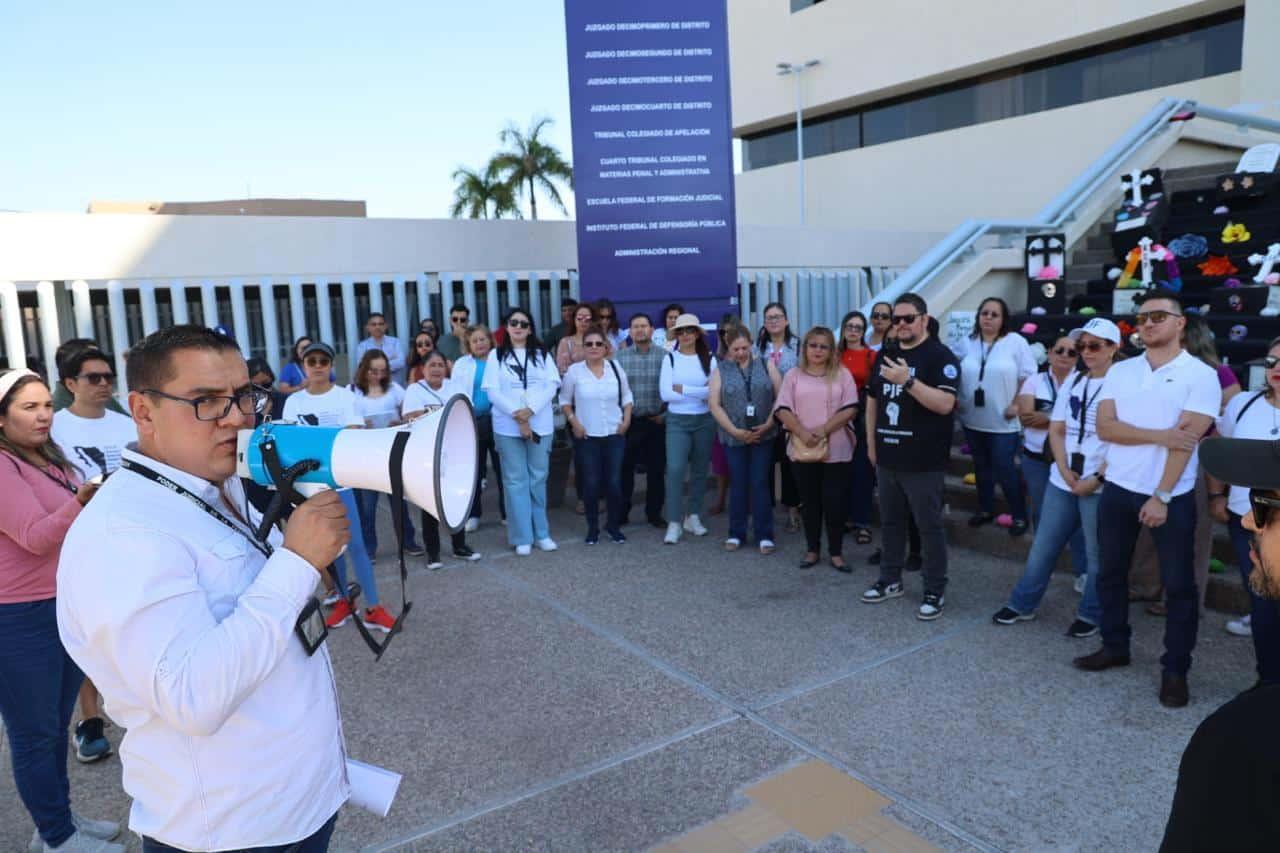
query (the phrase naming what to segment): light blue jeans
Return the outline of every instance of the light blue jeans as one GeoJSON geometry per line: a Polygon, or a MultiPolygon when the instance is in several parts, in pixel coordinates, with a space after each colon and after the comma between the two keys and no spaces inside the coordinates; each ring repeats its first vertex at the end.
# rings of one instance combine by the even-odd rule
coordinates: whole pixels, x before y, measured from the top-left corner
{"type": "Polygon", "coordinates": [[[345,562],[350,561],[361,589],[360,599],[365,607],[375,607],[379,602],[377,589],[371,557],[363,538],[360,518],[355,493],[352,489],[343,488],[337,491],[346,509],[350,527],[351,538],[345,553],[345,560],[340,556],[334,563],[338,575],[337,582],[344,593],[348,586],[345,562]]]}
{"type": "MultiPolygon", "coordinates": [[[[1049,482],[1051,466],[1042,460],[1028,455],[1024,450],[1021,460],[1021,470],[1031,504],[1032,520],[1038,535],[1044,494],[1049,482]]],[[[1073,570],[1078,577],[1086,574],[1088,563],[1082,531],[1078,530],[1071,538],[1069,545],[1073,570]]]]}
{"type": "Polygon", "coordinates": [[[1080,498],[1050,483],[1046,487],[1041,510],[1041,521],[1036,533],[1023,575],[1011,594],[1007,606],[1020,614],[1031,614],[1037,609],[1045,592],[1059,556],[1078,528],[1083,531],[1087,564],[1085,590],[1077,610],[1077,618],[1094,625],[1101,624],[1101,607],[1097,594],[1097,577],[1099,564],[1098,513],[1101,491],[1080,498]]]}
{"type": "Polygon", "coordinates": [[[670,413],[666,420],[666,474],[665,478],[666,518],[669,523],[678,523],[689,515],[701,515],[706,493],[706,484],[714,434],[714,421],[709,413],[690,415],[670,413]],[[687,497],[682,493],[687,472],[689,488],[687,497]]]}
{"type": "Polygon", "coordinates": [[[512,546],[531,545],[534,541],[550,537],[546,508],[546,484],[548,473],[550,452],[553,436],[542,436],[538,443],[521,438],[495,434],[494,438],[501,462],[507,522],[508,541],[512,546]]]}

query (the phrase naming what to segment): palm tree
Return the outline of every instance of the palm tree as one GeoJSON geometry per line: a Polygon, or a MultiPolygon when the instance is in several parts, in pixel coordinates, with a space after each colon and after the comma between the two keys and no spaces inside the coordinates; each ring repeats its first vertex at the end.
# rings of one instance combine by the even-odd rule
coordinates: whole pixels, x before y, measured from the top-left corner
{"type": "Polygon", "coordinates": [[[563,213],[568,214],[556,185],[557,180],[563,182],[571,189],[573,185],[573,170],[556,148],[539,138],[543,131],[554,122],[548,116],[533,119],[528,131],[522,131],[511,123],[499,134],[499,141],[509,148],[495,155],[489,165],[502,175],[516,195],[523,199],[527,193],[532,219],[537,220],[536,188],[540,187],[563,213]]]}
{"type": "Polygon", "coordinates": [[[520,214],[511,186],[501,177],[491,162],[482,172],[461,166],[454,171],[452,177],[455,183],[454,198],[449,214],[455,219],[465,215],[470,218],[490,218],[491,204],[493,218],[501,218],[509,213],[518,218],[520,214]]]}

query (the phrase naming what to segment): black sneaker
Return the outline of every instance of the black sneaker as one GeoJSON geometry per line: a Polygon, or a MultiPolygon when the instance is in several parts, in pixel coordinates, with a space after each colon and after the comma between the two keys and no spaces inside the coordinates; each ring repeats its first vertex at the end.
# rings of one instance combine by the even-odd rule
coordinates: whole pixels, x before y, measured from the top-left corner
{"type": "Polygon", "coordinates": [[[76,756],[77,760],[82,763],[94,763],[107,757],[111,752],[110,744],[104,733],[104,720],[98,716],[82,720],[75,728],[76,756]]]}
{"type": "Polygon", "coordinates": [[[1001,608],[992,618],[992,623],[1003,625],[1012,625],[1022,621],[1033,621],[1036,617],[1035,612],[1028,614],[1021,614],[1011,608],[1006,606],[1001,608]]]}
{"type": "Polygon", "coordinates": [[[908,572],[918,572],[922,570],[922,556],[919,554],[909,554],[904,563],[904,570],[908,572]]]}
{"type": "Polygon", "coordinates": [[[917,619],[924,621],[931,621],[937,619],[942,613],[945,603],[945,597],[934,594],[925,594],[923,601],[919,607],[917,613],[917,619]]]}
{"type": "Polygon", "coordinates": [[[405,547],[405,555],[416,557],[422,556],[427,552],[423,546],[416,544],[412,544],[405,547]]]}
{"type": "Polygon", "coordinates": [[[612,542],[616,544],[625,544],[628,540],[621,530],[607,531],[607,532],[612,542]]]}
{"type": "Polygon", "coordinates": [[[1075,619],[1065,634],[1071,638],[1082,639],[1092,637],[1099,633],[1099,626],[1080,619],[1075,619]]]}
{"type": "Polygon", "coordinates": [[[453,550],[453,555],[457,558],[468,561],[477,561],[483,556],[469,547],[465,545],[453,550]]]}
{"type": "Polygon", "coordinates": [[[585,538],[584,543],[589,546],[593,546],[599,543],[599,538],[597,534],[588,534],[585,538]]]}
{"type": "Polygon", "coordinates": [[[902,584],[898,582],[888,583],[878,580],[862,594],[861,599],[862,603],[880,603],[887,600],[903,596],[904,592],[902,584]]]}

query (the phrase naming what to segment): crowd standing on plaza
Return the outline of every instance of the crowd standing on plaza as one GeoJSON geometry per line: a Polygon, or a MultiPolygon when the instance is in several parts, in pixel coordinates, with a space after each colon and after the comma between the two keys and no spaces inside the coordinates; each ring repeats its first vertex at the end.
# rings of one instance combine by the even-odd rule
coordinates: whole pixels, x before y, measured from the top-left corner
{"type": "MultiPolygon", "coordinates": [[[[986,298],[976,310],[973,334],[948,348],[923,299],[911,293],[844,316],[838,329],[792,330],[784,305],[771,302],[754,332],[732,314],[720,319],[714,353],[700,318],[673,303],[657,318],[636,312],[623,327],[612,302],[564,302],[560,322],[541,339],[530,311],[513,307],[494,334],[459,303],[450,310],[448,335],[426,319],[408,348],[388,334],[384,315],[369,315],[350,385],[337,384],[334,349],[326,342],[300,336],[278,375],[260,358],[240,367],[252,381],[229,396],[192,399],[165,391],[163,360],[184,347],[229,364],[239,351],[181,326],[169,348],[144,340],[132,418],[115,398],[113,362],[91,340],[71,340],[57,351],[58,384],[52,391],[30,370],[0,374],[0,490],[15,496],[0,511],[0,677],[33,685],[26,697],[0,692],[20,795],[37,826],[31,849],[114,851],[119,827],[72,812],[65,768],[73,717],[76,757],[90,763],[111,752],[92,676],[102,678],[137,714],[125,723],[174,719],[147,707],[135,676],[102,659],[101,638],[126,629],[93,620],[56,591],[59,549],[106,475],[156,462],[136,447],[171,448],[177,424],[146,421],[140,413],[185,403],[196,424],[269,417],[318,426],[379,429],[406,424],[463,394],[475,411],[481,464],[468,522],[449,542],[455,560],[479,560],[466,535],[478,529],[488,497],[517,556],[558,549],[546,512],[552,446],[569,441],[584,544],[627,544],[638,474],[645,474],[644,519],[668,546],[708,534],[709,516],[727,514],[723,549],[777,553],[776,505],[784,507],[785,532],[804,536],[797,567],[851,572],[843,544],[873,545],[873,507],[879,516],[878,575],[859,598],[872,606],[905,596],[904,572],[920,571],[918,620],[943,616],[948,579],[944,481],[959,426],[973,459],[979,503],[970,527],[997,521],[996,485],[1004,495],[1009,535],[1034,534],[1024,572],[991,621],[1007,627],[1034,620],[1061,553],[1070,553],[1080,597],[1068,637],[1101,639],[1101,648],[1073,662],[1091,673],[1130,664],[1131,570],[1153,564],[1165,623],[1159,701],[1169,707],[1185,706],[1209,558],[1202,541],[1214,520],[1227,523],[1245,580],[1252,569],[1251,492],[1198,471],[1196,447],[1208,435],[1275,441],[1280,415],[1280,339],[1267,353],[1265,390],[1245,394],[1227,380],[1199,318],[1185,314],[1176,294],[1156,292],[1137,309],[1141,351],[1125,359],[1121,329],[1099,317],[1058,337],[1041,367],[1002,299],[986,298]],[[708,512],[705,503],[710,473],[718,478],[718,499],[708,512]],[[60,640],[58,609],[69,611],[60,640]]],[[[350,547],[309,568],[334,567],[324,602],[331,631],[357,618],[365,630],[391,632],[397,616],[380,603],[374,568],[378,555],[377,492],[340,490],[324,506],[350,547]],[[350,570],[360,585],[361,607],[345,594],[350,570]]],[[[1280,622],[1276,602],[1254,583],[1250,614],[1229,629],[1253,638],[1259,685],[1280,684],[1280,622]]],[[[444,566],[438,521],[393,505],[401,516],[404,552],[444,566]]],[[[227,508],[240,524],[209,511],[242,534],[262,508],[263,495],[236,482],[195,497],[227,508]]],[[[156,831],[149,851],[191,839],[178,816],[154,813],[139,823],[156,831]]],[[[294,568],[272,570],[294,589],[315,578],[294,568]]],[[[182,485],[206,462],[192,461],[167,475],[182,485]]],[[[331,810],[296,831],[332,832],[331,810]]],[[[267,563],[274,559],[272,543],[251,540],[267,563]]],[[[138,791],[158,797],[155,778],[142,778],[138,791]]],[[[137,644],[144,635],[125,632],[117,640],[137,644]]]]}

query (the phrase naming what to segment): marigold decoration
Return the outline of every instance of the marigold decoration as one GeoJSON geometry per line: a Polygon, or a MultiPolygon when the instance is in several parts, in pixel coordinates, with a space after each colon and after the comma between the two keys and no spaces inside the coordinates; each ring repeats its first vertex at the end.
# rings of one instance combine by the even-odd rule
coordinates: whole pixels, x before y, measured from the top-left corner
{"type": "Polygon", "coordinates": [[[1133,325],[1126,321],[1121,320],[1116,324],[1121,333],[1121,337],[1126,337],[1132,334],[1136,329],[1133,325]]]}
{"type": "Polygon", "coordinates": [[[1210,255],[1206,261],[1196,265],[1203,276],[1224,276],[1231,275],[1239,271],[1237,267],[1233,264],[1227,256],[1214,256],[1210,255]]]}
{"type": "Polygon", "coordinates": [[[1229,222],[1222,231],[1221,242],[1225,244],[1230,243],[1239,243],[1248,242],[1251,238],[1251,234],[1244,224],[1237,224],[1229,222]]]}

